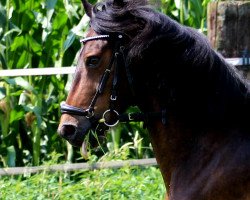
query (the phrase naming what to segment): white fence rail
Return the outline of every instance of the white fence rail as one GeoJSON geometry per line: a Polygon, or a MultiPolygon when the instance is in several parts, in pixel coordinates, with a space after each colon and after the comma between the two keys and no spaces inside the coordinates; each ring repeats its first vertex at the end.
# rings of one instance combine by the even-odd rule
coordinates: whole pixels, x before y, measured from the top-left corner
{"type": "Polygon", "coordinates": [[[18,76],[28,76],[45,75],[56,75],[69,74],[73,74],[75,71],[75,67],[63,67],[59,68],[55,67],[50,67],[52,68],[38,68],[20,69],[16,69],[4,70],[0,70],[0,77],[4,77],[5,76],[9,77],[18,76]]]}
{"type": "Polygon", "coordinates": [[[104,169],[110,168],[114,169],[123,167],[128,166],[157,166],[157,163],[155,158],[150,158],[148,159],[141,159],[133,160],[119,161],[99,162],[90,164],[88,163],[78,163],[54,165],[47,166],[27,167],[22,167],[4,168],[0,168],[0,176],[26,174],[36,173],[46,171],[46,172],[61,171],[66,172],[78,170],[83,170],[81,171],[87,170],[104,169]]]}
{"type": "MultiPolygon", "coordinates": [[[[5,77],[5,76],[9,77],[20,76],[27,76],[46,75],[56,75],[69,74],[73,74],[75,71],[75,67],[59,67],[61,68],[56,67],[53,67],[49,68],[39,68],[21,69],[2,70],[0,70],[0,77],[5,77]]],[[[240,66],[247,63],[249,64],[250,62],[250,58],[244,58],[246,59],[240,58],[227,58],[226,61],[231,64],[235,66],[240,66]]]]}
{"type": "Polygon", "coordinates": [[[249,66],[250,62],[250,58],[226,58],[225,60],[232,65],[236,66],[240,66],[248,64],[249,66]]]}

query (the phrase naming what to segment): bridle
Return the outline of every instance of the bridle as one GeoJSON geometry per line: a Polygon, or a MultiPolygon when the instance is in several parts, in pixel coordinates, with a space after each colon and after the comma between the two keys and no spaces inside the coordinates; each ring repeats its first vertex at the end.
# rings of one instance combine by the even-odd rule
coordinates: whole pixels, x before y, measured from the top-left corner
{"type": "Polygon", "coordinates": [[[103,113],[102,118],[99,122],[103,122],[106,126],[111,127],[116,126],[119,122],[140,121],[145,121],[150,118],[161,118],[163,123],[166,124],[166,110],[162,110],[161,112],[143,113],[142,112],[130,113],[119,114],[119,113],[115,108],[115,103],[117,99],[118,88],[119,78],[119,71],[122,66],[125,67],[126,75],[132,91],[133,89],[133,82],[130,70],[129,69],[125,62],[124,45],[123,47],[124,39],[122,34],[116,34],[114,35],[99,35],[85,38],[80,40],[81,43],[85,43],[89,41],[98,40],[111,40],[111,39],[115,41],[114,46],[114,50],[111,57],[110,61],[103,74],[95,94],[91,101],[91,102],[87,109],[85,109],[69,105],[64,102],[61,103],[60,108],[62,114],[67,114],[81,116],[85,117],[91,121],[89,122],[94,122],[95,115],[94,108],[98,97],[102,94],[104,90],[110,74],[112,67],[114,68],[114,76],[112,82],[111,94],[110,99],[110,104],[109,108],[103,113]],[[112,120],[110,122],[110,116],[112,116],[112,120]]]}

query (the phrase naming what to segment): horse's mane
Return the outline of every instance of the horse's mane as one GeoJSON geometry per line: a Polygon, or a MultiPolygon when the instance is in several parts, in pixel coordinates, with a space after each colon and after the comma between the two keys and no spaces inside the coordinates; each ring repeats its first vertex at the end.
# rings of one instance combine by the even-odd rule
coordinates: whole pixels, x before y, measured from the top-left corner
{"type": "MultiPolygon", "coordinates": [[[[128,37],[130,42],[129,45],[129,61],[134,57],[140,56],[143,50],[147,49],[150,44],[164,37],[164,38],[168,37],[170,42],[174,45],[188,44],[194,41],[202,40],[203,45],[208,45],[208,43],[204,43],[204,39],[200,37],[200,35],[188,28],[186,30],[185,28],[168,17],[156,11],[148,4],[146,0],[125,0],[123,5],[114,5],[113,0],[108,0],[103,3],[99,3],[95,6],[93,10],[94,14],[91,21],[91,26],[96,32],[101,34],[110,33],[122,33],[128,37]]],[[[210,48],[203,48],[199,49],[195,48],[192,50],[196,50],[195,54],[199,57],[200,53],[202,55],[209,53],[206,51],[210,48]]]]}
{"type": "Polygon", "coordinates": [[[154,58],[159,69],[153,71],[158,71],[158,78],[152,79],[152,70],[149,71],[148,79],[156,80],[160,84],[165,81],[177,76],[177,79],[171,81],[176,83],[174,88],[178,91],[181,87],[184,92],[175,94],[179,100],[178,105],[180,113],[193,111],[194,115],[198,115],[203,112],[208,113],[209,118],[214,118],[214,120],[227,118],[228,119],[233,117],[239,121],[248,121],[246,116],[250,113],[249,86],[227,62],[216,52],[211,48],[206,38],[195,30],[191,28],[181,25],[168,17],[156,11],[148,4],[146,0],[123,0],[121,4],[114,5],[113,0],[108,0],[103,3],[98,3],[94,8],[91,20],[91,26],[96,32],[101,34],[108,33],[121,33],[127,36],[129,41],[127,58],[129,62],[134,60],[146,66],[150,64],[150,59],[154,58]],[[200,108],[204,105],[204,100],[206,105],[205,110],[200,108]],[[167,73],[171,74],[172,78],[168,77],[167,73]],[[190,111],[187,107],[186,104],[190,105],[190,111]],[[189,96],[193,96],[188,101],[189,96]],[[181,102],[184,97],[185,101],[181,102]],[[196,90],[192,91],[194,87],[196,90]]]}

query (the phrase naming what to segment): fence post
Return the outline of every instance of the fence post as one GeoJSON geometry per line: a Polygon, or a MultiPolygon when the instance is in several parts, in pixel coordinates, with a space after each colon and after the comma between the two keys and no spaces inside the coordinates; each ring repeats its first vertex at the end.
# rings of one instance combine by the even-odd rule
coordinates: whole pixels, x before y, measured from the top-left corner
{"type": "MultiPolygon", "coordinates": [[[[240,1],[236,0],[234,1],[214,1],[209,3],[207,11],[208,11],[207,20],[208,34],[208,38],[213,48],[215,49],[225,57],[229,58],[236,57],[242,57],[247,54],[245,53],[250,51],[250,0],[242,0],[240,1]]],[[[249,71],[248,67],[248,78],[250,78],[249,71]]],[[[246,74],[246,68],[244,68],[246,74]]]]}

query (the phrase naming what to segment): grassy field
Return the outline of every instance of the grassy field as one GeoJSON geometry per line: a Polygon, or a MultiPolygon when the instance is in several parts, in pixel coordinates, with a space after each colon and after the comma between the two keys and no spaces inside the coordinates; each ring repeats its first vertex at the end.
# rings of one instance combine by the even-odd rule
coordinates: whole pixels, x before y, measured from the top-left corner
{"type": "Polygon", "coordinates": [[[0,199],[3,200],[53,200],[82,200],[80,199],[89,200],[113,200],[132,199],[141,200],[139,199],[148,200],[163,200],[165,195],[164,183],[159,170],[157,167],[124,167],[119,169],[108,169],[89,171],[79,171],[72,173],[57,172],[51,173],[45,172],[32,175],[29,174],[20,176],[4,176],[0,178],[0,199]]]}

